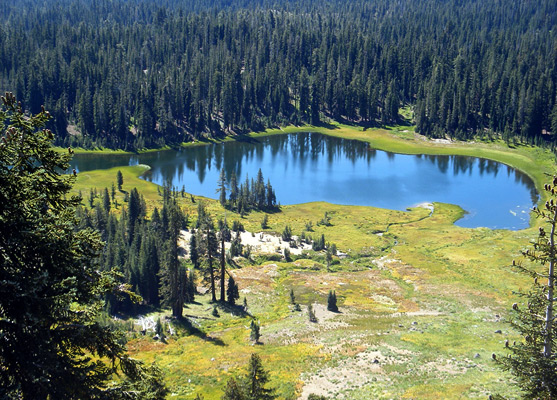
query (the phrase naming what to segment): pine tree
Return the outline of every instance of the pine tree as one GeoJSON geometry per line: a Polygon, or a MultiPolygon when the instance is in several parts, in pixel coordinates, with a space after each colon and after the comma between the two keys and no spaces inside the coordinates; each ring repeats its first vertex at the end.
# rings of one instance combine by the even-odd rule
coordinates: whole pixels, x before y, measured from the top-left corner
{"type": "Polygon", "coordinates": [[[282,233],[282,235],[281,237],[283,242],[289,242],[291,239],[292,241],[292,231],[290,226],[288,225],[286,225],[282,233]]]}
{"type": "Polygon", "coordinates": [[[513,266],[520,272],[530,276],[533,280],[532,288],[527,292],[520,293],[523,304],[514,303],[512,309],[511,325],[525,338],[512,345],[507,345],[509,354],[504,357],[493,356],[504,369],[512,373],[526,398],[557,399],[557,360],[555,347],[557,335],[557,327],[554,320],[555,316],[555,295],[554,291],[557,257],[557,250],[555,240],[557,225],[557,203],[555,202],[557,189],[557,175],[550,184],[546,184],[544,188],[550,200],[546,202],[543,209],[534,208],[535,215],[544,221],[547,227],[540,227],[537,241],[533,245],[533,249],[523,250],[523,256],[533,264],[537,263],[541,264],[542,268],[536,268],[532,266],[523,266],[521,262],[513,262],[513,266]]]}
{"type": "Polygon", "coordinates": [[[236,207],[239,191],[237,177],[234,171],[232,171],[230,178],[230,185],[229,183],[230,191],[229,200],[232,208],[236,207]]]}
{"type": "Polygon", "coordinates": [[[201,202],[198,208],[198,221],[200,237],[199,238],[201,251],[200,252],[204,257],[206,264],[206,271],[209,276],[211,288],[211,294],[213,303],[217,301],[216,293],[215,274],[213,263],[218,255],[218,242],[214,227],[213,219],[206,213],[204,205],[201,202]]]}
{"type": "Polygon", "coordinates": [[[233,305],[235,305],[235,301],[240,298],[239,297],[239,290],[237,285],[233,277],[229,276],[228,280],[227,291],[227,298],[228,304],[233,305]]]}
{"type": "Polygon", "coordinates": [[[187,277],[185,268],[181,263],[178,257],[178,241],[184,217],[178,205],[171,200],[163,205],[163,215],[168,214],[167,240],[165,241],[165,245],[160,273],[161,289],[160,293],[164,304],[171,307],[173,316],[181,319],[186,298],[187,277]]]}
{"type": "Polygon", "coordinates": [[[221,400],[245,400],[245,396],[240,386],[234,377],[228,379],[224,394],[221,398],[221,400]]]}
{"type": "Polygon", "coordinates": [[[327,307],[328,310],[334,312],[338,312],[337,300],[335,291],[329,291],[327,303],[328,304],[327,307]]]}
{"type": "Polygon", "coordinates": [[[260,357],[254,353],[251,356],[246,377],[245,378],[245,392],[247,400],[271,400],[275,399],[274,390],[265,387],[269,380],[268,374],[264,369],[260,357]]]}
{"type": "Polygon", "coordinates": [[[7,398],[42,399],[51,398],[105,398],[110,399],[135,398],[164,399],[166,392],[159,369],[149,369],[128,357],[117,333],[99,323],[97,318],[103,307],[103,296],[120,291],[119,275],[113,270],[101,271],[98,263],[102,244],[97,233],[87,228],[77,231],[76,208],[81,200],[70,193],[75,179],[75,175],[59,175],[68,169],[72,151],[61,153],[52,148],[53,134],[42,128],[50,117],[45,110],[36,115],[26,116],[12,94],[6,94],[0,114],[2,132],[0,146],[0,250],[2,262],[0,271],[0,397],[7,398]],[[118,382],[109,382],[118,371],[122,373],[118,382]]]}
{"type": "Polygon", "coordinates": [[[260,326],[258,322],[254,320],[252,320],[250,326],[250,340],[251,340],[256,343],[259,343],[260,335],[260,326]]]}
{"type": "Polygon", "coordinates": [[[267,229],[269,227],[268,222],[268,214],[265,213],[261,222],[261,228],[263,229],[267,229]]]}
{"type": "Polygon", "coordinates": [[[190,247],[189,245],[190,253],[190,259],[195,269],[199,268],[199,255],[198,251],[197,234],[193,231],[192,234],[190,238],[190,247]]]}
{"type": "Polygon", "coordinates": [[[226,272],[225,249],[225,229],[227,229],[230,235],[227,225],[223,225],[220,234],[221,247],[220,256],[221,271],[220,276],[220,282],[221,288],[220,301],[225,303],[226,297],[226,293],[225,282],[226,272]]]}
{"type": "Polygon", "coordinates": [[[219,200],[220,204],[224,207],[227,203],[226,182],[226,177],[224,169],[221,169],[220,176],[218,182],[218,187],[217,192],[219,192],[219,200]]]}
{"type": "Polygon", "coordinates": [[[118,169],[116,177],[117,185],[119,191],[122,191],[122,186],[124,182],[123,176],[121,171],[119,170],[118,169]]]}
{"type": "Polygon", "coordinates": [[[110,212],[111,204],[108,190],[105,186],[103,193],[103,197],[102,199],[103,203],[103,207],[106,213],[110,212]]]}

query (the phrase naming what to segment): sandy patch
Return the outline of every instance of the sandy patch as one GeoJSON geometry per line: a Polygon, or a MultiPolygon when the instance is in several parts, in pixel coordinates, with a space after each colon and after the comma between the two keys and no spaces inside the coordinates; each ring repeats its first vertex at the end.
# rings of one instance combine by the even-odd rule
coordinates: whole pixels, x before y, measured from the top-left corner
{"type": "Polygon", "coordinates": [[[408,362],[411,353],[407,351],[398,351],[398,349],[391,347],[383,347],[379,348],[369,348],[362,352],[358,353],[353,357],[339,360],[338,365],[324,368],[308,376],[302,376],[304,385],[300,399],[304,400],[308,398],[309,394],[315,394],[337,399],[346,399],[350,398],[350,389],[355,389],[378,380],[388,380],[384,373],[383,366],[396,363],[398,364],[408,362]]]}
{"type": "Polygon", "coordinates": [[[439,144],[451,144],[455,143],[450,139],[444,138],[435,139],[431,139],[423,135],[421,135],[417,133],[414,134],[415,139],[423,141],[428,141],[432,143],[439,144]]]}
{"type": "Polygon", "coordinates": [[[239,287],[241,293],[264,292],[270,292],[274,291],[275,279],[279,276],[278,267],[276,264],[267,264],[262,266],[246,267],[240,269],[230,270],[229,273],[233,276],[239,287]]]}
{"type": "Polygon", "coordinates": [[[426,202],[422,202],[414,205],[410,207],[413,208],[424,208],[430,210],[432,214],[434,211],[434,206],[432,203],[426,202]]]}
{"type": "MultiPolygon", "coordinates": [[[[269,233],[262,232],[254,233],[247,231],[239,233],[242,245],[245,246],[249,245],[252,249],[252,253],[277,254],[284,254],[284,249],[288,249],[292,255],[300,255],[305,250],[312,250],[312,245],[304,243],[297,247],[291,247],[290,242],[283,242],[280,236],[276,236],[269,233]]],[[[184,257],[189,258],[189,246],[192,234],[190,230],[182,230],[178,244],[182,248],[184,257]]],[[[225,242],[225,249],[227,250],[231,247],[231,242],[225,242]]],[[[298,236],[293,236],[293,240],[297,240],[298,236]]],[[[232,236],[235,237],[236,233],[232,233],[232,236]]]]}
{"type": "MultiPolygon", "coordinates": [[[[293,254],[298,255],[302,254],[302,250],[311,250],[312,246],[304,243],[296,248],[291,247],[289,242],[283,242],[281,237],[263,232],[254,233],[246,231],[240,234],[241,242],[244,245],[250,245],[253,251],[261,253],[283,253],[286,248],[293,254]]],[[[293,236],[294,241],[298,239],[298,236],[293,236]]]]}

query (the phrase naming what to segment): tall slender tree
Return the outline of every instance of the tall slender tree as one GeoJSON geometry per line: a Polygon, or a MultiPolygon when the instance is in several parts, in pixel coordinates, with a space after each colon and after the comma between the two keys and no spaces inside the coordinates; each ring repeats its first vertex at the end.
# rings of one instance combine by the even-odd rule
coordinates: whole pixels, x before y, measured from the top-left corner
{"type": "Polygon", "coordinates": [[[220,174],[220,176],[218,182],[218,187],[217,191],[219,194],[219,200],[220,204],[224,207],[227,203],[227,199],[226,176],[224,169],[221,169],[220,174]]]}
{"type": "Polygon", "coordinates": [[[540,227],[537,240],[533,244],[533,248],[523,251],[523,256],[530,262],[526,265],[521,262],[513,261],[513,267],[533,278],[533,285],[529,291],[520,293],[522,304],[513,303],[511,325],[523,336],[523,340],[516,342],[510,346],[507,341],[508,353],[505,357],[494,357],[505,370],[509,370],[514,376],[525,397],[530,398],[557,399],[557,353],[555,349],[557,334],[557,327],[555,323],[555,269],[557,262],[557,250],[555,240],[557,224],[557,175],[550,184],[546,184],[544,188],[549,198],[542,209],[534,208],[535,215],[544,221],[545,225],[540,227]]]}
{"type": "Polygon", "coordinates": [[[120,287],[118,274],[111,270],[101,271],[98,264],[98,257],[102,247],[98,234],[89,228],[78,230],[75,211],[81,199],[70,194],[75,175],[61,175],[60,172],[68,169],[72,151],[58,153],[51,145],[54,138],[52,132],[42,129],[50,117],[44,109],[36,115],[26,116],[13,95],[8,93],[2,100],[0,111],[1,139],[0,146],[0,290],[0,398],[46,399],[50,398],[163,399],[167,393],[159,370],[146,368],[136,361],[128,357],[117,333],[99,323],[97,319],[106,295],[118,292],[120,287]],[[111,380],[118,371],[122,373],[117,382],[111,380]]]}

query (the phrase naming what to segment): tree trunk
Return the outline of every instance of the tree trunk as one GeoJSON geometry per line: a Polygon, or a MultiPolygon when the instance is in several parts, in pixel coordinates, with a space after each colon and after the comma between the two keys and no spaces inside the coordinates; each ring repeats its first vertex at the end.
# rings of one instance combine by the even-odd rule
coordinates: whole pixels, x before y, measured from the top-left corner
{"type": "Polygon", "coordinates": [[[553,219],[551,227],[550,242],[550,259],[548,275],[548,281],[547,285],[548,289],[547,298],[548,301],[546,310],[545,327],[544,354],[544,357],[549,358],[552,356],[552,336],[553,314],[554,290],[554,275],[555,253],[555,232],[557,221],[557,207],[553,211],[553,219]]]}
{"type": "Polygon", "coordinates": [[[224,236],[221,232],[221,272],[220,276],[221,282],[221,291],[220,300],[221,302],[225,302],[225,245],[224,236]]]}
{"type": "Polygon", "coordinates": [[[215,284],[215,280],[213,266],[213,262],[211,254],[209,254],[209,259],[208,257],[210,275],[211,283],[211,288],[212,302],[216,302],[217,300],[216,295],[215,284]]]}

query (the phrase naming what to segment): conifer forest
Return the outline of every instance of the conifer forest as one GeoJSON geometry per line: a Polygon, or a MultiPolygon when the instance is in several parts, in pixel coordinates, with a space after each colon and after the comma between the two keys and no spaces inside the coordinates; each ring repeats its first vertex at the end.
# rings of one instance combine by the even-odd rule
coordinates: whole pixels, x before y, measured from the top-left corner
{"type": "Polygon", "coordinates": [[[557,254],[557,0],[0,0],[0,399],[223,400],[557,399],[557,338],[555,285],[557,254]]]}

